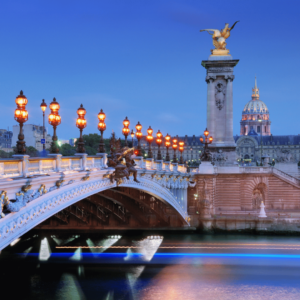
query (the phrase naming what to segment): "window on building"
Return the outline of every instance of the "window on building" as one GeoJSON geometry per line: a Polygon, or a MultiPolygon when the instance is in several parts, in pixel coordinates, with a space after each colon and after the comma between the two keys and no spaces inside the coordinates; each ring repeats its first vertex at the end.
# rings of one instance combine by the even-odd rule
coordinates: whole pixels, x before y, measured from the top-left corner
{"type": "Polygon", "coordinates": [[[260,133],[260,126],[257,126],[257,133],[260,133]]]}

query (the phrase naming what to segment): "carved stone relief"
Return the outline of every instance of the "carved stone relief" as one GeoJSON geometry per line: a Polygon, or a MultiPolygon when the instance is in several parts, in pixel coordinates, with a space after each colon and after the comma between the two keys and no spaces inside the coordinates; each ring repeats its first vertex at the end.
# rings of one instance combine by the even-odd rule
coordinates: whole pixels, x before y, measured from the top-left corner
{"type": "Polygon", "coordinates": [[[276,162],[295,162],[295,160],[294,155],[293,155],[291,150],[287,149],[283,149],[277,148],[276,151],[276,162]]]}
{"type": "Polygon", "coordinates": [[[233,72],[233,68],[231,67],[210,67],[208,70],[208,72],[218,73],[227,72],[233,72]]]}
{"type": "Polygon", "coordinates": [[[217,82],[215,86],[215,101],[216,105],[220,111],[223,108],[225,100],[226,87],[225,86],[222,82],[217,82]]]}
{"type": "Polygon", "coordinates": [[[209,76],[206,76],[205,80],[207,83],[214,82],[212,81],[216,80],[216,76],[214,75],[208,75],[209,76]]]}

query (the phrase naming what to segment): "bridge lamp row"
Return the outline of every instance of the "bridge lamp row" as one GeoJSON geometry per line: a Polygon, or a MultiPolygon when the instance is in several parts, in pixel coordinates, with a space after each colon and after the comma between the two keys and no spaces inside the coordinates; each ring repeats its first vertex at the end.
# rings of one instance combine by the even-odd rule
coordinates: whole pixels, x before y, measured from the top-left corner
{"type": "MultiPolygon", "coordinates": [[[[23,125],[28,119],[28,112],[26,107],[28,100],[23,93],[23,91],[20,91],[20,95],[17,96],[15,101],[17,105],[17,109],[15,111],[15,119],[20,125],[20,132],[18,136],[17,146],[15,150],[17,154],[25,154],[26,150],[25,146],[24,135],[22,131],[23,125]]],[[[56,130],[57,126],[61,124],[61,117],[59,113],[60,106],[55,97],[49,106],[51,112],[48,117],[48,121],[51,126],[53,126],[53,134],[50,152],[55,154],[59,152],[58,141],[56,130]]],[[[142,130],[142,126],[139,121],[136,126],[136,134],[132,129],[131,134],[129,128],[130,122],[126,116],[123,122],[124,128],[123,126],[122,132],[125,137],[125,144],[127,147],[127,138],[130,133],[133,145],[134,134],[138,140],[138,146],[134,153],[138,156],[142,156],[140,142],[143,135],[141,131],[142,130]]],[[[87,122],[85,118],[86,111],[81,104],[77,112],[78,117],[76,120],[76,125],[80,132],[80,137],[78,142],[77,153],[85,153],[84,142],[82,136],[83,129],[87,126],[87,122]]],[[[101,136],[99,146],[99,153],[105,153],[103,137],[103,133],[106,129],[106,125],[105,122],[106,116],[102,109],[101,109],[98,115],[99,122],[98,125],[98,129],[101,133],[101,136]]],[[[150,125],[147,131],[146,139],[149,144],[148,157],[151,158],[153,157],[151,146],[154,138],[153,135],[153,130],[150,125]]],[[[163,136],[159,129],[156,135],[156,143],[158,147],[158,154],[157,159],[162,160],[160,147],[163,141],[163,136]]],[[[167,134],[165,138],[165,144],[167,151],[166,161],[170,161],[168,150],[171,145],[171,137],[167,134]]],[[[178,147],[176,138],[174,138],[172,147],[174,151],[173,161],[177,163],[176,152],[178,147]]],[[[44,129],[44,118],[47,105],[43,98],[41,106],[43,114],[43,127],[44,129]]],[[[179,149],[182,159],[182,154],[184,142],[179,142],[179,149]]],[[[43,136],[46,131],[43,129],[43,136]]],[[[45,150],[45,145],[42,146],[45,150]]]]}

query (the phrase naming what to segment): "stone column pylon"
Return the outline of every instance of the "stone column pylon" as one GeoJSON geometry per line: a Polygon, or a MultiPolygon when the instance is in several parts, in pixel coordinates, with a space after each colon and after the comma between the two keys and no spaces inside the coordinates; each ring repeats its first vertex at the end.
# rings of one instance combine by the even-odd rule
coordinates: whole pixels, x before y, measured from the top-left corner
{"type": "Polygon", "coordinates": [[[206,77],[207,87],[207,127],[211,134],[211,135],[215,135],[215,124],[213,120],[215,119],[215,115],[214,104],[212,100],[210,99],[214,97],[214,81],[216,78],[216,76],[208,76],[206,77]]]}
{"type": "Polygon", "coordinates": [[[214,56],[205,61],[202,61],[202,66],[206,68],[207,73],[205,79],[208,85],[207,92],[207,128],[210,133],[209,135],[214,138],[213,142],[209,147],[212,152],[220,153],[227,159],[225,163],[227,165],[233,165],[236,161],[236,155],[235,151],[236,145],[233,136],[233,78],[234,80],[233,70],[239,60],[233,60],[231,56],[227,55],[228,56],[214,56]]]}
{"type": "Polygon", "coordinates": [[[227,83],[226,88],[226,139],[228,143],[234,143],[233,134],[233,85],[234,75],[228,75],[224,77],[227,83]]]}

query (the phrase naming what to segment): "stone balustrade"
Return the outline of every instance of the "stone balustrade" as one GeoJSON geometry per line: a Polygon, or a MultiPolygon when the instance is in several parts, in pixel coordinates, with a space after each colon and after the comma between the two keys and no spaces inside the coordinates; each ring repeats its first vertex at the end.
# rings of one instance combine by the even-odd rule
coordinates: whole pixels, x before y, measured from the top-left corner
{"type": "MultiPolygon", "coordinates": [[[[5,178],[26,177],[36,175],[43,175],[56,172],[77,171],[107,169],[107,154],[101,154],[94,156],[81,155],[68,157],[63,156],[59,154],[55,154],[45,158],[35,157],[32,158],[26,155],[8,159],[0,159],[0,179],[5,178]]],[[[138,157],[133,160],[135,160],[137,169],[142,169],[162,171],[173,172],[187,173],[186,166],[175,163],[159,161],[155,161],[152,159],[143,159],[142,157],[138,157]]]]}

